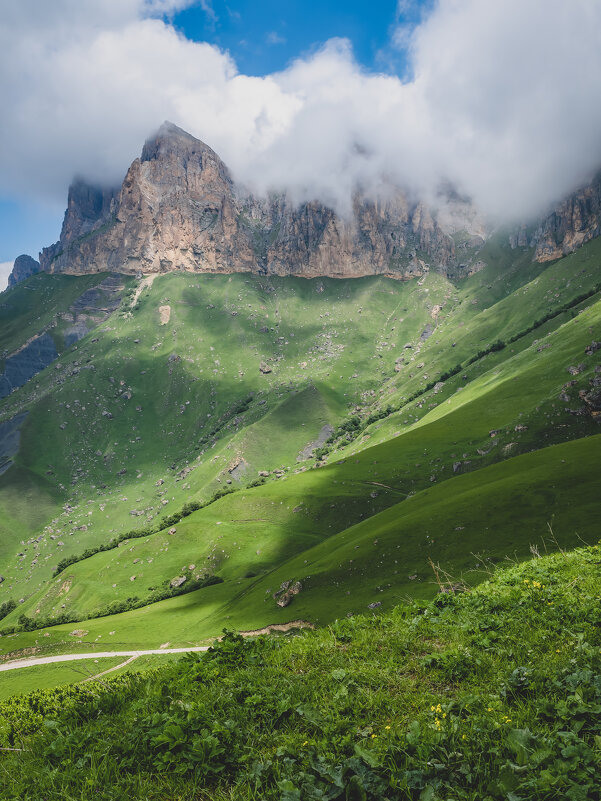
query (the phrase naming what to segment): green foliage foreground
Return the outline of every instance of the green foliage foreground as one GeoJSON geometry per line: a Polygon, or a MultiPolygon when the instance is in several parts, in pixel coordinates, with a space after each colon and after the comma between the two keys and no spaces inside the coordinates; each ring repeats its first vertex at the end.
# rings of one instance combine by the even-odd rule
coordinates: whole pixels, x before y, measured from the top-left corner
{"type": "Polygon", "coordinates": [[[437,801],[547,799],[598,799],[601,788],[601,611],[598,591],[601,574],[601,549],[596,546],[540,558],[499,571],[475,590],[461,594],[442,593],[428,605],[412,603],[381,616],[347,618],[317,632],[250,640],[230,632],[206,654],[194,655],[152,673],[122,676],[115,680],[15,697],[0,705],[2,745],[23,751],[3,751],[0,766],[3,799],[277,799],[284,801],[351,799],[437,801]]]}

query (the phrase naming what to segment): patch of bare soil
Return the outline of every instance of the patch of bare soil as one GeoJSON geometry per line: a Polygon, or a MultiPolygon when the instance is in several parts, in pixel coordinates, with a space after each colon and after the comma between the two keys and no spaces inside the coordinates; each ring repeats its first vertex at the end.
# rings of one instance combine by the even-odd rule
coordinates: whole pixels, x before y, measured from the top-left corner
{"type": "Polygon", "coordinates": [[[40,652],[40,648],[36,647],[29,647],[24,649],[16,650],[4,655],[0,655],[0,662],[6,662],[24,658],[35,655],[40,652]]]}
{"type": "Polygon", "coordinates": [[[248,631],[240,631],[239,634],[245,637],[254,636],[258,636],[278,632],[284,633],[289,631],[292,629],[314,629],[315,627],[313,623],[301,620],[296,620],[285,624],[271,624],[261,629],[248,631]]]}
{"type": "Polygon", "coordinates": [[[148,287],[151,287],[157,275],[156,273],[145,276],[140,282],[140,283],[136,289],[131,302],[131,309],[135,306],[143,290],[148,287]]]}

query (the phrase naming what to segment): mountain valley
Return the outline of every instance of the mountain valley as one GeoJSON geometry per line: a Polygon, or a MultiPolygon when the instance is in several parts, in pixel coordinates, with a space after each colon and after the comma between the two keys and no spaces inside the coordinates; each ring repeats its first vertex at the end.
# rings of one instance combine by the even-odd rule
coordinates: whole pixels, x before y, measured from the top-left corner
{"type": "MultiPolygon", "coordinates": [[[[362,258],[339,271],[314,261],[326,240],[316,240],[298,257],[299,240],[272,233],[295,228],[287,204],[259,250],[248,250],[240,214],[227,249],[226,195],[234,204],[236,189],[212,150],[172,126],[164,126],[129,172],[120,194],[73,185],[60,243],[44,251],[36,268],[21,258],[0,310],[5,394],[0,423],[1,654],[57,652],[115,642],[138,648],[202,643],[226,626],[250,630],[297,620],[319,625],[338,617],[386,609],[409,598],[430,598],[438,591],[440,569],[467,586],[479,582],[498,562],[593,540],[598,530],[595,483],[599,460],[601,243],[594,236],[594,189],[585,190],[587,215],[576,199],[564,205],[582,232],[543,222],[528,236],[475,230],[477,217],[456,201],[453,220],[472,226],[442,235],[437,223],[420,230],[414,208],[412,229],[432,267],[417,255],[403,220],[393,223],[389,205],[382,207],[389,240],[404,241],[405,264],[399,272],[375,258],[368,276],[362,258]],[[189,254],[189,234],[173,249],[175,232],[207,231],[181,222],[203,197],[221,208],[199,269],[161,257],[161,247],[189,254]],[[131,194],[141,175],[161,190],[151,226],[131,194]],[[543,233],[560,228],[567,254],[551,262],[540,250],[543,233]],[[123,247],[154,255],[123,262],[123,247]],[[463,243],[465,262],[457,261],[457,242],[463,243]]],[[[340,224],[329,218],[337,237],[333,260],[343,266],[361,238],[341,251],[340,224]]],[[[274,214],[252,202],[255,221],[274,214]]]]}

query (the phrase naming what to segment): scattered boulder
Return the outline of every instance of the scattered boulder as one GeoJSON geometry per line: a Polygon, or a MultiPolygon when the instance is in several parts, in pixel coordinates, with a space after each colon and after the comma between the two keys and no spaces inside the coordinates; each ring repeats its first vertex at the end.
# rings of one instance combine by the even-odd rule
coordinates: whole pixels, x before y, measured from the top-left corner
{"type": "Polygon", "coordinates": [[[450,585],[441,587],[439,591],[441,593],[454,593],[452,594],[466,592],[467,590],[466,586],[462,584],[452,583],[450,585]]]}
{"type": "Polygon", "coordinates": [[[274,595],[276,598],[276,604],[282,608],[288,606],[296,595],[299,594],[302,589],[302,585],[300,581],[293,582],[287,581],[282,583],[279,590],[274,595]]]}
{"type": "Polygon", "coordinates": [[[263,374],[268,374],[272,372],[272,368],[263,361],[261,361],[259,367],[260,372],[263,374]]]}
{"type": "Polygon", "coordinates": [[[581,373],[585,368],[585,364],[581,364],[577,366],[572,366],[572,365],[567,367],[567,370],[570,375],[577,375],[581,373]]]}
{"type": "Polygon", "coordinates": [[[373,602],[367,605],[368,610],[369,609],[374,609],[380,607],[382,604],[382,602],[373,602]]]}
{"type": "Polygon", "coordinates": [[[593,386],[591,390],[583,390],[578,394],[588,407],[591,412],[601,412],[601,386],[597,383],[599,379],[594,379],[590,382],[593,386]]]}
{"type": "Polygon", "coordinates": [[[514,431],[517,432],[523,432],[527,430],[528,428],[527,426],[520,424],[519,424],[515,426],[514,431]]]}
{"type": "Polygon", "coordinates": [[[175,535],[176,533],[176,529],[177,528],[173,527],[169,529],[168,534],[171,535],[175,535]]]}
{"type": "Polygon", "coordinates": [[[77,637],[82,637],[88,634],[89,632],[88,630],[80,629],[76,629],[71,632],[70,631],[70,636],[77,637]]]}
{"type": "Polygon", "coordinates": [[[170,582],[170,586],[173,588],[178,588],[184,584],[186,582],[187,578],[186,576],[178,576],[173,578],[170,582]]]}
{"type": "Polygon", "coordinates": [[[592,341],[585,349],[585,354],[587,355],[591,355],[601,348],[601,342],[596,341],[592,341]]]}
{"type": "Polygon", "coordinates": [[[422,342],[427,340],[432,334],[434,330],[433,326],[429,323],[428,323],[425,328],[422,332],[420,336],[420,339],[422,342]]]}

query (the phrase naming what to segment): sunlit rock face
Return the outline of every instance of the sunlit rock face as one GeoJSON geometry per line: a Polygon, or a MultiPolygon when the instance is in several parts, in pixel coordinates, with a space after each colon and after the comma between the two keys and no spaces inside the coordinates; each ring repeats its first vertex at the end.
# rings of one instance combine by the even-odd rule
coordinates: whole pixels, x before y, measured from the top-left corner
{"type": "Polygon", "coordinates": [[[598,173],[592,181],[572,194],[554,207],[549,214],[529,226],[524,225],[510,234],[510,243],[512,247],[534,247],[534,261],[545,262],[558,259],[573,252],[584,243],[601,235],[601,173],[598,173]]]}
{"type": "Polygon", "coordinates": [[[132,163],[120,189],[100,189],[78,181],[71,187],[60,241],[40,253],[41,269],[51,272],[84,273],[106,271],[129,273],[149,273],[176,270],[219,273],[246,272],[284,275],[348,277],[382,274],[406,279],[433,269],[447,274],[468,273],[475,254],[486,240],[486,229],[469,202],[446,190],[434,209],[392,186],[377,199],[357,191],[349,214],[343,217],[318,201],[296,204],[282,194],[259,198],[234,182],[227,167],[210,147],[168,122],[153,137],[145,143],[141,156],[132,163]]]}

